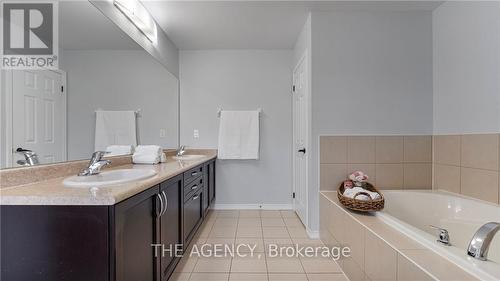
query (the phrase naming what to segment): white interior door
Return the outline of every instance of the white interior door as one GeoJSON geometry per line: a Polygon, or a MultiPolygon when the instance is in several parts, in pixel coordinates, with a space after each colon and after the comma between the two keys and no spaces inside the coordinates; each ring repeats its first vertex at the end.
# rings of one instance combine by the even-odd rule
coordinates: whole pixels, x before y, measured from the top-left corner
{"type": "Polygon", "coordinates": [[[28,149],[37,153],[39,160],[41,164],[52,163],[66,160],[66,100],[63,85],[63,74],[54,71],[46,70],[17,70],[12,73],[12,161],[12,167],[18,166],[17,160],[25,160],[21,154],[14,152],[18,148],[28,149]]]}
{"type": "Polygon", "coordinates": [[[299,217],[306,226],[307,224],[307,176],[308,154],[309,150],[308,143],[308,117],[309,119],[308,108],[309,96],[307,82],[308,84],[307,63],[305,54],[299,63],[295,68],[293,75],[293,145],[293,178],[294,200],[294,209],[299,217]]]}

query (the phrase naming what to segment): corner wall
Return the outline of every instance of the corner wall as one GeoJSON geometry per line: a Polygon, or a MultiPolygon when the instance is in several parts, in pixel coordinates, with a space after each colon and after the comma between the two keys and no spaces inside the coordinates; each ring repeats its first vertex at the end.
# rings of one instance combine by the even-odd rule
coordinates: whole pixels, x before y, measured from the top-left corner
{"type": "Polygon", "coordinates": [[[319,161],[319,136],[324,135],[430,135],[432,131],[432,21],[431,12],[421,11],[409,12],[347,12],[337,13],[313,12],[311,21],[312,31],[312,141],[311,168],[309,186],[310,229],[318,230],[319,161]]]}
{"type": "Polygon", "coordinates": [[[434,84],[434,156],[433,161],[434,175],[433,188],[448,191],[495,203],[500,203],[500,128],[500,2],[447,1],[433,11],[433,62],[434,84]]]}
{"type": "Polygon", "coordinates": [[[434,117],[434,135],[449,134],[500,133],[500,2],[448,1],[434,10],[432,15],[433,29],[434,117]]]}

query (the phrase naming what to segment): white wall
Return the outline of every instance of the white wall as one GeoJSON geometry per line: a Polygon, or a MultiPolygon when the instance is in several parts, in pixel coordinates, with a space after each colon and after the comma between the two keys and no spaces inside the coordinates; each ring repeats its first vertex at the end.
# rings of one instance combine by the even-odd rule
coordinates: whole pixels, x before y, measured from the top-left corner
{"type": "Polygon", "coordinates": [[[500,132],[500,2],[473,2],[451,1],[443,4],[433,11],[434,89],[434,133],[439,134],[484,133],[500,132]]]}
{"type": "Polygon", "coordinates": [[[95,110],[99,108],[105,110],[134,110],[141,109],[141,114],[138,120],[139,144],[158,144],[165,148],[175,148],[178,144],[178,79],[147,53],[142,51],[93,50],[91,51],[64,51],[64,59],[60,65],[61,69],[67,72],[68,114],[68,160],[89,158],[94,149],[95,123],[95,110]],[[163,128],[167,130],[167,137],[160,139],[160,132],[163,128]]]}
{"type": "Polygon", "coordinates": [[[228,110],[245,110],[262,108],[263,112],[261,119],[260,160],[218,160],[217,178],[217,205],[232,204],[257,204],[287,206],[291,203],[291,114],[291,70],[292,52],[287,50],[205,50],[201,51],[180,51],[181,108],[181,143],[192,147],[217,148],[219,121],[217,115],[218,106],[228,110]],[[193,139],[193,129],[199,129],[200,139],[193,139]]]}
{"type": "Polygon", "coordinates": [[[312,166],[309,184],[309,226],[311,230],[318,230],[319,148],[319,136],[323,134],[333,135],[380,134],[432,134],[432,32],[431,13],[422,11],[408,12],[345,12],[340,13],[313,12],[312,17],[312,137],[312,166]]]}

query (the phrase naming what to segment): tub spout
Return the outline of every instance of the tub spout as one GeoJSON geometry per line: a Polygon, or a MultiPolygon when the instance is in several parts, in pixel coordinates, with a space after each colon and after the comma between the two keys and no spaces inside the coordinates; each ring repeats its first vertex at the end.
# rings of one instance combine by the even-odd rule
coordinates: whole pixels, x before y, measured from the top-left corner
{"type": "Polygon", "coordinates": [[[480,227],[474,235],[469,244],[467,252],[468,255],[480,260],[486,261],[489,248],[491,242],[496,233],[500,230],[500,223],[494,222],[489,222],[480,227]]]}

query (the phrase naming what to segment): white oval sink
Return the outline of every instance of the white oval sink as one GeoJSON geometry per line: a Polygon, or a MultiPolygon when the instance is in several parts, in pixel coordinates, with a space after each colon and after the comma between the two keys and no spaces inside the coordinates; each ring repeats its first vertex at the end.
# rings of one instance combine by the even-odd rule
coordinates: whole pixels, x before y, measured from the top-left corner
{"type": "Polygon", "coordinates": [[[117,169],[119,170],[106,171],[101,173],[97,175],[85,176],[73,176],[65,179],[63,182],[64,185],[70,187],[96,187],[108,185],[112,185],[130,182],[138,180],[142,180],[156,175],[158,173],[154,170],[138,169],[117,169]]]}
{"type": "Polygon", "coordinates": [[[205,155],[199,155],[189,154],[191,155],[175,156],[174,155],[173,159],[178,160],[190,161],[191,160],[197,160],[205,157],[205,155]]]}

